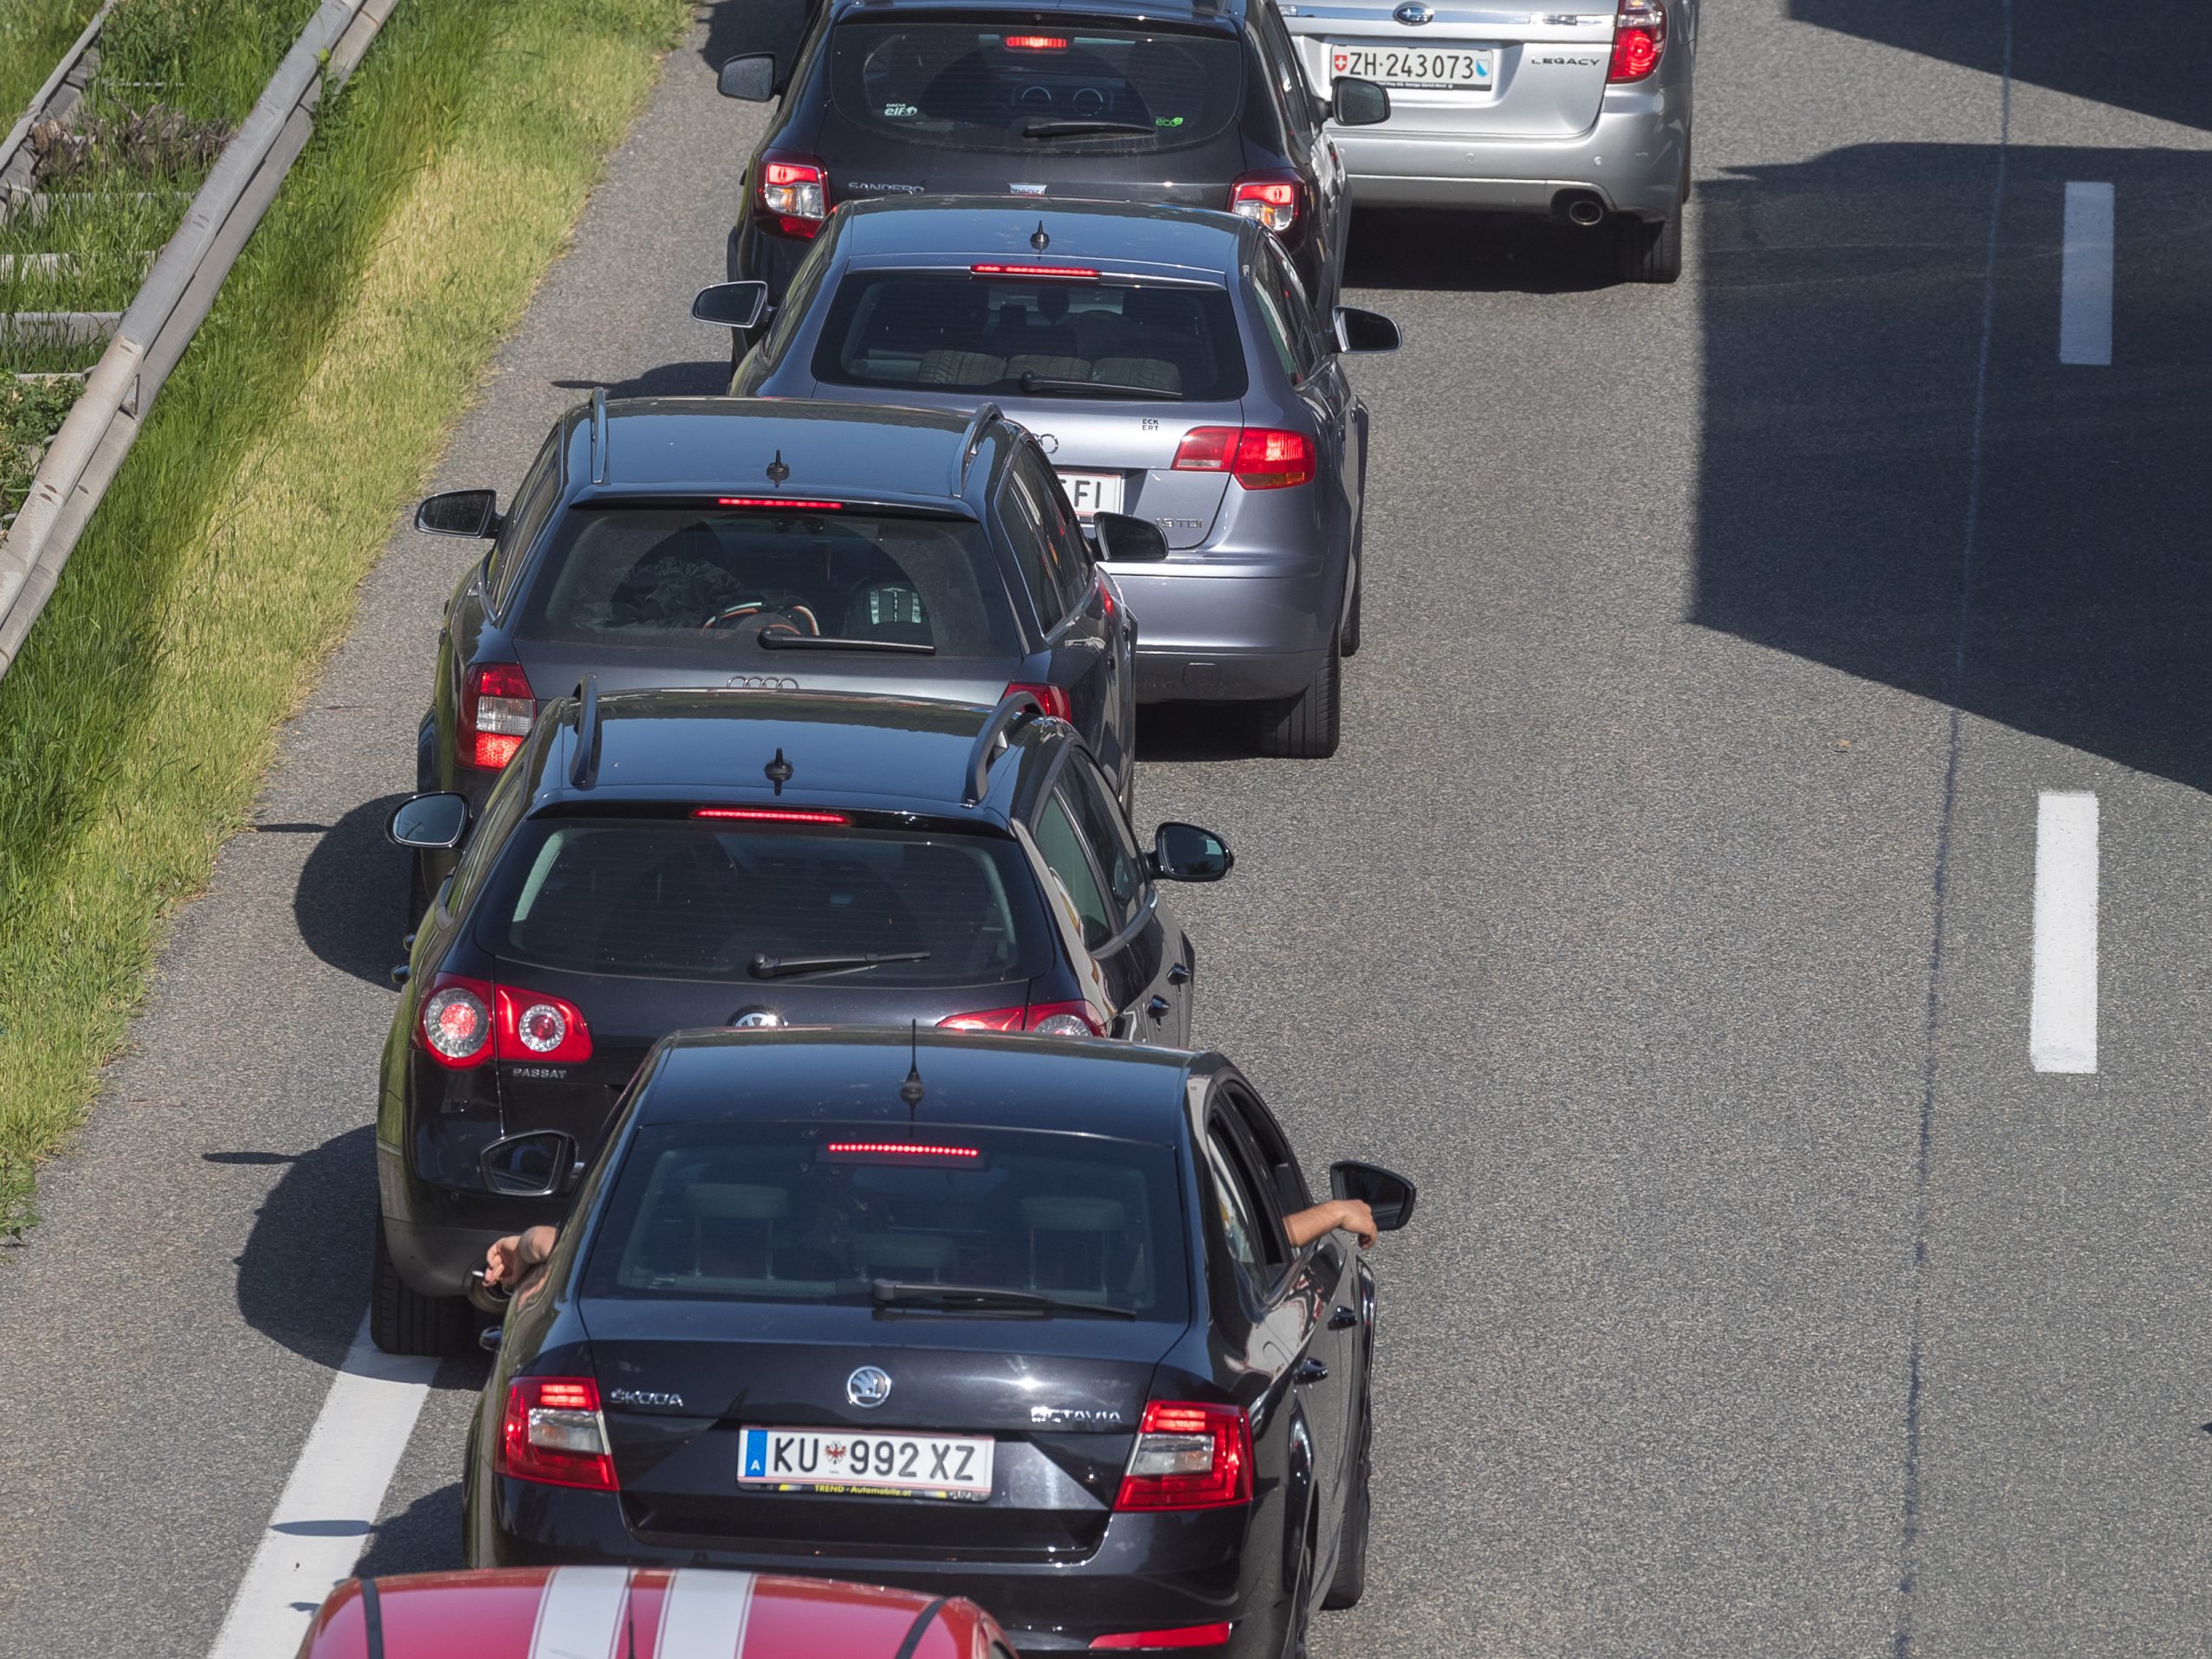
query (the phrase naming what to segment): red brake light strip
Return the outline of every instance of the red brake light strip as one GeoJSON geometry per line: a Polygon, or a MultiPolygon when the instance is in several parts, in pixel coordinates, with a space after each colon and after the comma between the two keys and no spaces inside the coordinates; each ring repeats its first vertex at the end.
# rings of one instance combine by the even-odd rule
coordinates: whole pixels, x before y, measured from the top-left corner
{"type": "Polygon", "coordinates": [[[981,1156],[978,1148],[878,1142],[828,1142],[823,1149],[826,1154],[835,1156],[886,1156],[961,1160],[974,1160],[981,1156]]]}
{"type": "Polygon", "coordinates": [[[851,822],[846,815],[836,812],[796,809],[724,807],[701,807],[694,809],[691,815],[695,819],[723,820],[791,823],[844,825],[851,822]]]}
{"type": "Polygon", "coordinates": [[[1029,264],[976,263],[970,266],[972,276],[1008,276],[1093,281],[1100,276],[1100,270],[1095,268],[1058,267],[1029,264]]]}
{"type": "Polygon", "coordinates": [[[737,498],[717,498],[716,506],[749,508],[775,508],[811,511],[840,511],[844,504],[835,501],[741,497],[737,498]]]}

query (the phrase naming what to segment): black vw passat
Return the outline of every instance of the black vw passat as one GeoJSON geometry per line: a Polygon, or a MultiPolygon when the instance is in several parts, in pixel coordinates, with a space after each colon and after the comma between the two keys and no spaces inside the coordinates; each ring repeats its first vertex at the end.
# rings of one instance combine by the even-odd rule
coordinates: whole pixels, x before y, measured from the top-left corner
{"type": "Polygon", "coordinates": [[[872,1023],[1187,1040],[1195,952],[1155,892],[1159,879],[1214,881],[1230,868],[1227,847],[1194,826],[1167,825],[1141,851],[1109,784],[1071,728],[1019,693],[994,708],[883,697],[669,691],[600,694],[588,683],[581,698],[553,702],[472,825],[460,795],[417,796],[393,816],[393,839],[424,850],[460,847],[458,869],[440,882],[415,942],[383,1060],[378,1136],[382,1215],[374,1252],[373,1336],[389,1351],[438,1352],[466,1339],[462,1291],[492,1238],[561,1215],[572,1166],[598,1146],[615,1100],[652,1042],[677,1028],[872,1023]]]}
{"type": "MultiPolygon", "coordinates": [[[[1258,1094],[1223,1058],[1131,1046],[955,1034],[790,1032],[686,1033],[648,1058],[536,1289],[513,1307],[472,1432],[465,1479],[465,1546],[472,1565],[585,1562],[704,1565],[852,1576],[980,1601],[1022,1652],[1194,1648],[1258,1659],[1299,1654],[1310,1612],[1358,1599],[1368,1535],[1374,1273],[1343,1234],[1292,1248],[1283,1217],[1310,1202],[1298,1160],[1258,1094]]],[[[1407,1218],[1413,1189],[1387,1171],[1340,1163],[1331,1185],[1371,1203],[1383,1228],[1407,1218]]]]}
{"type": "Polygon", "coordinates": [[[1313,95],[1274,0],[1085,0],[1047,7],[1029,0],[825,0],[799,42],[773,55],[737,56],[722,66],[721,88],[732,97],[783,100],[747,168],[744,214],[731,235],[729,276],[765,281],[779,300],[812,237],[841,202],[872,197],[985,193],[1038,202],[1075,197],[1225,209],[1253,219],[1277,236],[1320,303],[1335,303],[1350,214],[1342,163],[1323,125],[1365,126],[1388,119],[1390,97],[1374,82],[1338,77],[1329,104],[1313,95]]]}
{"type": "MultiPolygon", "coordinates": [[[[594,399],[558,421],[502,516],[489,490],[456,491],[424,502],[417,523],[428,532],[487,537],[492,545],[448,602],[429,711],[418,733],[417,789],[459,791],[479,804],[548,698],[566,694],[588,673],[609,690],[666,686],[892,693],[991,704],[1018,686],[1074,724],[1121,791],[1133,779],[1132,622],[1094,558],[1035,441],[995,416],[720,398],[594,399]]],[[[1165,557],[1165,544],[1140,524],[1115,541],[1116,558],[1165,557]]]]}

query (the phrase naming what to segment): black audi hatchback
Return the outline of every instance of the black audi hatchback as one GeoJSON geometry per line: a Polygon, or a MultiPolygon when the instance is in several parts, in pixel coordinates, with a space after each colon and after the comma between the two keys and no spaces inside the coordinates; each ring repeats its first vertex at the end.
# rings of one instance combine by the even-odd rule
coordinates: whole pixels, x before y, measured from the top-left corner
{"type": "Polygon", "coordinates": [[[414,797],[393,814],[391,838],[417,849],[460,849],[416,936],[383,1058],[378,1129],[381,1216],[373,1255],[372,1335],[391,1352],[440,1352],[465,1341],[467,1278],[494,1237],[561,1215],[569,1171],[598,1147],[616,1100],[652,1043],[670,1030],[698,1026],[896,1025],[1187,1040],[1195,956],[1187,935],[1157,898],[1160,880],[1216,881],[1232,862],[1221,841],[1193,825],[1167,825],[1141,850],[1109,783],[1071,728],[1019,693],[993,708],[889,697],[666,691],[600,694],[588,681],[580,698],[553,701],[472,824],[467,798],[451,792],[414,797]]]}
{"type": "MultiPolygon", "coordinates": [[[[855,1577],[980,1601],[1021,1651],[1200,1649],[1251,1659],[1299,1655],[1310,1614],[1359,1598],[1368,1548],[1376,1275],[1342,1233],[1293,1247],[1284,1218],[1311,1202],[1297,1158],[1257,1091],[1222,1057],[1093,1042],[794,1031],[683,1034],[650,1056],[540,1279],[511,1307],[471,1436],[464,1480],[464,1547],[473,1566],[577,1562],[704,1565],[855,1577]]],[[[1332,1188],[1369,1202],[1384,1229],[1407,1219],[1413,1190],[1389,1172],[1347,1162],[1331,1169],[1332,1188]]]]}
{"type": "Polygon", "coordinates": [[[1276,234],[1325,314],[1338,294],[1351,203],[1344,168],[1323,123],[1362,126],[1388,119],[1389,94],[1374,82],[1339,76],[1329,103],[1315,96],[1272,0],[1076,0],[1051,7],[1019,0],[830,0],[811,10],[804,37],[779,52],[735,56],[721,66],[721,90],[734,98],[783,100],[747,168],[744,211],[731,236],[730,278],[764,281],[778,301],[826,216],[844,200],[928,193],[1097,199],[1224,209],[1252,218],[1276,234]]]}

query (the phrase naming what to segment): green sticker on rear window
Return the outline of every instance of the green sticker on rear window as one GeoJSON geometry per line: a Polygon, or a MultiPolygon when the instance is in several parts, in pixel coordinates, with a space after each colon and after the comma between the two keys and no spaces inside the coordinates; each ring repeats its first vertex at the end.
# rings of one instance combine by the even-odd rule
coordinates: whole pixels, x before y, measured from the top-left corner
{"type": "Polygon", "coordinates": [[[1171,128],[1179,127],[1184,125],[1185,117],[1178,116],[1172,117],[1155,117],[1155,126],[1171,128]]]}

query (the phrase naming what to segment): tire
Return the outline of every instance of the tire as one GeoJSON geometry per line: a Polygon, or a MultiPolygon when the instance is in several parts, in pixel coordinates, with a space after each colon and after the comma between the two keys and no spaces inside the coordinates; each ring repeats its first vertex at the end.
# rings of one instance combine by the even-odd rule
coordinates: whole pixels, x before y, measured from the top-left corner
{"type": "Polygon", "coordinates": [[[1332,1578],[1322,1604],[1325,1610],[1338,1611],[1356,1606],[1363,1594],[1371,1515],[1372,1407],[1362,1406],[1354,1474],[1345,1505],[1342,1540],[1332,1578]]]}
{"type": "Polygon", "coordinates": [[[1315,1543],[1318,1520],[1317,1513],[1309,1515],[1304,1546],[1300,1552],[1300,1565],[1293,1590],[1282,1659],[1308,1659],[1310,1613],[1308,1604],[1315,1562],[1315,1543]]]}
{"type": "Polygon", "coordinates": [[[1342,645],[1341,630],[1331,641],[1312,681],[1301,694],[1261,705],[1259,714],[1258,751],[1271,758],[1325,758],[1335,753],[1340,741],[1342,645]]]}
{"type": "Polygon", "coordinates": [[[1614,225],[1617,274],[1622,281],[1652,284],[1672,284],[1678,279],[1682,267],[1682,214],[1678,209],[1674,216],[1656,223],[1623,214],[1614,225]]]}
{"type": "Polygon", "coordinates": [[[472,1310],[465,1296],[432,1297],[413,1291],[400,1276],[388,1250],[381,1217],[374,1229],[371,1317],[371,1334],[377,1347],[389,1353],[437,1357],[466,1351],[472,1340],[472,1310]]]}
{"type": "Polygon", "coordinates": [[[1342,634],[1341,655],[1347,659],[1356,655],[1361,642],[1363,584],[1355,578],[1349,610],[1342,634]]]}

